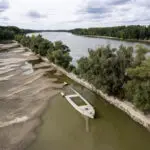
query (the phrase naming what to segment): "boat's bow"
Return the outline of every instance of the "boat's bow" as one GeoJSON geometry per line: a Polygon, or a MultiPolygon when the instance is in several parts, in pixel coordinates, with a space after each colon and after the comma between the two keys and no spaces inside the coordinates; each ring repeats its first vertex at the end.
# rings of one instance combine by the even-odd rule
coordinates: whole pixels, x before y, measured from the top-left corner
{"type": "Polygon", "coordinates": [[[83,115],[87,116],[88,117],[93,119],[95,115],[95,111],[93,107],[90,105],[86,105],[82,106],[79,106],[79,109],[82,111],[83,115]]]}

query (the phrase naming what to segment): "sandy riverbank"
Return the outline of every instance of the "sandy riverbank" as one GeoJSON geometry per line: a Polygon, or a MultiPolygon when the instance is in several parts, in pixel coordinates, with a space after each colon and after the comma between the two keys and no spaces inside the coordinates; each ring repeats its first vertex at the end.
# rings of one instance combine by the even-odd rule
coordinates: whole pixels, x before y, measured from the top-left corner
{"type": "Polygon", "coordinates": [[[0,57],[0,149],[9,150],[23,150],[31,141],[35,139],[35,135],[34,131],[36,127],[40,124],[40,117],[43,112],[47,106],[48,102],[57,94],[58,94],[63,87],[63,84],[56,82],[58,78],[49,78],[46,76],[47,72],[50,73],[55,69],[47,63],[38,63],[33,66],[27,61],[31,61],[36,62],[40,59],[32,53],[28,51],[23,47],[16,43],[11,44],[1,44],[0,47],[1,54],[0,57]]]}

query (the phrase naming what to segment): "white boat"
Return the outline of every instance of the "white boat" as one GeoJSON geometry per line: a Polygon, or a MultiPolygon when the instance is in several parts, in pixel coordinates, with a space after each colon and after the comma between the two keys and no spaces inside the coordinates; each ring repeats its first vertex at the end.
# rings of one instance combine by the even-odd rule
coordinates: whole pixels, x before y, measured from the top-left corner
{"type": "Polygon", "coordinates": [[[71,88],[75,93],[76,94],[66,95],[65,97],[70,104],[79,112],[83,115],[93,119],[95,115],[95,111],[93,107],[86,99],[81,96],[78,92],[71,88]],[[81,99],[84,103],[84,105],[80,105],[80,106],[75,103],[72,99],[72,98],[76,98],[76,97],[81,99]]]}
{"type": "Polygon", "coordinates": [[[69,84],[66,82],[63,83],[65,87],[66,86],[69,84]]]}
{"type": "Polygon", "coordinates": [[[60,94],[64,97],[65,95],[62,91],[60,94]]]}

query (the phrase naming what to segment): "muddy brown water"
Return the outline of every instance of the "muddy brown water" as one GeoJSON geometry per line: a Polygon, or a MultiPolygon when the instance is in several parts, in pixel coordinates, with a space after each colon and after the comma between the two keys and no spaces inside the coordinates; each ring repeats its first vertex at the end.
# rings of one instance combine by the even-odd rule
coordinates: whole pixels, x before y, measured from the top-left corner
{"type": "MultiPolygon", "coordinates": [[[[64,76],[61,76],[59,79],[60,82],[66,81],[70,83],[70,86],[74,88],[91,103],[94,107],[96,111],[96,119],[91,119],[88,121],[89,131],[86,131],[86,122],[84,117],[79,113],[60,95],[55,96],[50,102],[48,107],[42,118],[42,124],[37,130],[37,137],[35,141],[26,149],[29,150],[87,150],[150,150],[150,133],[143,127],[132,120],[124,113],[113,106],[104,101],[101,97],[90,91],[64,76]]],[[[64,87],[65,92],[71,87],[64,87]]]]}

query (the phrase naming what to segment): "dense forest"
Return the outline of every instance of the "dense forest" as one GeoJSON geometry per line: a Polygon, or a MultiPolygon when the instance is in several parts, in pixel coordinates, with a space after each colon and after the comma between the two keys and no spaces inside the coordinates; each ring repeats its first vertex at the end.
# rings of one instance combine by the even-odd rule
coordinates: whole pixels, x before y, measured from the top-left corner
{"type": "Polygon", "coordinates": [[[126,39],[143,40],[150,40],[150,25],[148,26],[132,25],[130,26],[124,26],[108,27],[91,28],[85,29],[80,29],[82,28],[70,30],[73,34],[83,35],[98,36],[104,36],[113,37],[121,39],[126,39]]]}
{"type": "Polygon", "coordinates": [[[139,108],[145,112],[150,111],[150,58],[146,58],[146,54],[150,51],[142,46],[138,45],[136,49],[136,55],[137,56],[133,57],[133,48],[131,47],[124,47],[122,44],[119,49],[112,49],[109,45],[106,47],[101,47],[95,50],[89,50],[89,56],[80,58],[77,63],[77,67],[75,72],[79,77],[83,78],[90,83],[92,83],[97,89],[101,89],[104,92],[109,94],[120,98],[121,99],[126,99],[133,103],[134,104],[139,108]]]}
{"type": "Polygon", "coordinates": [[[23,35],[16,35],[15,38],[15,40],[22,44],[24,46],[30,48],[33,52],[42,56],[43,56],[47,57],[50,61],[64,68],[68,71],[70,71],[74,68],[70,63],[72,60],[72,58],[69,53],[70,51],[69,47],[68,47],[61,42],[62,41],[57,41],[53,43],[50,41],[43,38],[42,37],[41,35],[35,36],[33,35],[32,37],[23,35]]]}

